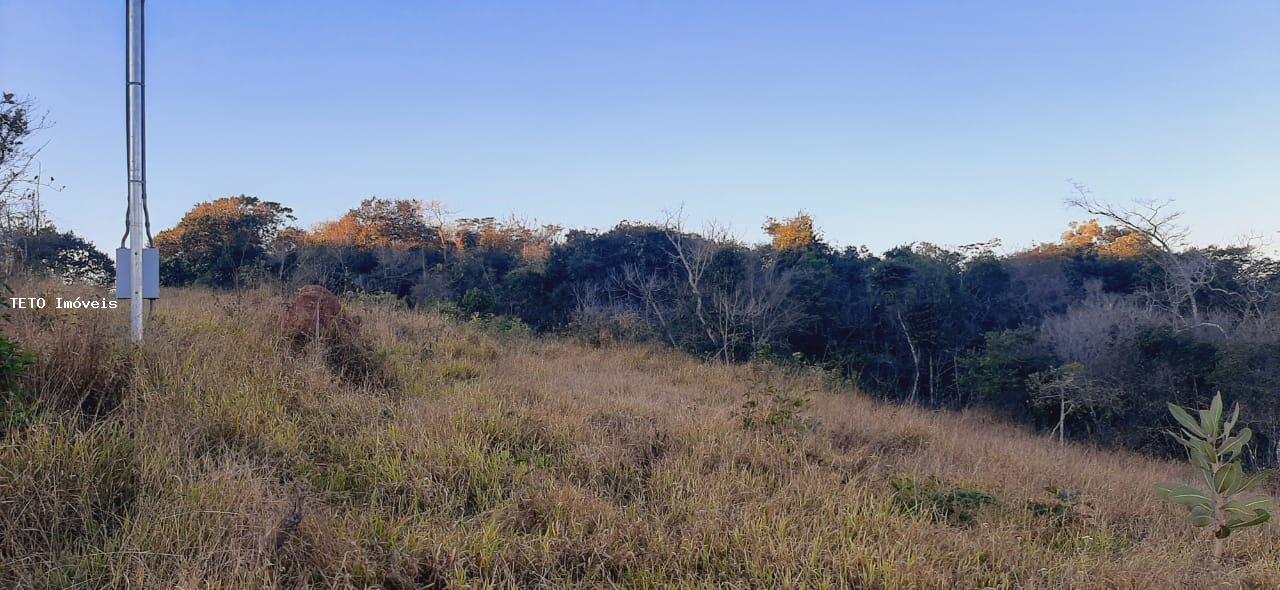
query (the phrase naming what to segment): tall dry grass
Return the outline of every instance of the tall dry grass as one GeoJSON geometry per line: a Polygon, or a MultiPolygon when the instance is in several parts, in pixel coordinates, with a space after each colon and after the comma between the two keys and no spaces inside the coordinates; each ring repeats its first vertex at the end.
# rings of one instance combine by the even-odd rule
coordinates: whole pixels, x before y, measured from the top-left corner
{"type": "Polygon", "coordinates": [[[655,347],[598,348],[505,334],[387,305],[357,306],[367,361],[392,375],[383,386],[344,379],[321,342],[298,351],[274,326],[276,298],[266,290],[235,294],[172,290],[159,305],[144,349],[125,345],[123,312],[17,312],[4,330],[41,355],[41,368],[26,376],[27,385],[50,399],[38,417],[7,432],[0,453],[0,586],[22,588],[505,588],[509,587],[928,588],[1276,588],[1280,583],[1275,526],[1231,538],[1225,564],[1208,560],[1208,540],[1186,527],[1179,512],[1156,501],[1152,486],[1161,480],[1191,477],[1182,467],[1129,454],[1056,444],[979,414],[931,413],[880,404],[852,392],[830,389],[820,377],[758,367],[707,365],[655,347]],[[1048,487],[1071,491],[1051,498],[1048,487]]]}

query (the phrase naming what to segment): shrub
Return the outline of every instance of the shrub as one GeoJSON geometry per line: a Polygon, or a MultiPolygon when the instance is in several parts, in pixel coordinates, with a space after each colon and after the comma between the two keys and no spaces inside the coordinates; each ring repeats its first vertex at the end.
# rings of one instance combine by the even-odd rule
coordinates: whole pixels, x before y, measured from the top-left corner
{"type": "Polygon", "coordinates": [[[997,503],[996,497],[980,491],[959,488],[949,489],[936,481],[920,481],[907,477],[898,477],[891,484],[894,489],[893,502],[902,511],[909,514],[924,514],[951,525],[970,526],[976,523],[982,510],[997,503]]]}
{"type": "Polygon", "coordinates": [[[501,312],[500,303],[492,292],[476,288],[472,288],[466,292],[460,300],[458,304],[462,311],[469,314],[496,314],[501,312]]]}
{"type": "Polygon", "coordinates": [[[518,318],[504,315],[484,315],[472,317],[469,322],[472,325],[492,334],[525,337],[532,335],[532,328],[527,324],[518,318]]]}
{"type": "Polygon", "coordinates": [[[744,428],[748,430],[762,430],[775,435],[792,435],[812,429],[814,421],[802,414],[810,403],[809,391],[793,392],[785,390],[771,383],[766,383],[752,388],[745,396],[738,413],[744,428]]]}
{"type": "Polygon", "coordinates": [[[1161,484],[1157,489],[1163,498],[1183,506],[1188,510],[1190,523],[1194,527],[1213,527],[1215,541],[1213,555],[1215,559],[1221,559],[1226,538],[1236,531],[1264,524],[1272,517],[1268,511],[1273,500],[1264,496],[1242,501],[1236,497],[1255,489],[1265,481],[1267,472],[1245,477],[1239,456],[1253,435],[1251,429],[1243,428],[1233,437],[1232,432],[1239,417],[1239,404],[1235,405],[1229,419],[1223,424],[1223,402],[1220,393],[1215,395],[1208,409],[1198,411],[1198,420],[1178,405],[1168,404],[1170,412],[1182,427],[1181,434],[1170,432],[1170,436],[1187,448],[1190,460],[1199,469],[1207,487],[1203,490],[1184,484],[1161,484]]]}
{"type": "Polygon", "coordinates": [[[1031,328],[990,332],[985,335],[985,349],[980,353],[973,353],[959,358],[958,363],[963,370],[958,376],[961,386],[977,400],[997,407],[1020,411],[1028,405],[1027,381],[1031,374],[1049,369],[1053,363],[1052,354],[1039,339],[1036,329],[1031,328]]]}
{"type": "Polygon", "coordinates": [[[18,387],[20,377],[34,362],[34,356],[22,350],[18,343],[0,334],[0,435],[12,427],[27,423],[38,408],[36,401],[23,393],[18,387]]]}

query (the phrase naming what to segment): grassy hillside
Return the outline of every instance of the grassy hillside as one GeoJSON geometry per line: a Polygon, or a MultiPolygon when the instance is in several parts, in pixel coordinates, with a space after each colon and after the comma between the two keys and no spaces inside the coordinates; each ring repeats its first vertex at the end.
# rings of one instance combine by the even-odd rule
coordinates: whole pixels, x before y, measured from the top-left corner
{"type": "Polygon", "coordinates": [[[1154,483],[1191,476],[1179,466],[1132,455],[1055,444],[978,414],[929,413],[885,405],[825,384],[821,376],[754,367],[709,365],[655,348],[592,348],[370,303],[350,305],[363,336],[337,347],[314,343],[295,349],[277,328],[278,299],[264,291],[236,295],[170,291],[156,309],[148,344],[136,355],[123,346],[123,312],[16,311],[4,330],[41,356],[25,382],[42,397],[44,410],[33,417],[10,406],[0,459],[0,586],[25,588],[570,587],[1137,588],[1278,587],[1280,536],[1273,525],[1232,537],[1223,565],[1207,559],[1210,542],[1154,497],[1154,483]]]}

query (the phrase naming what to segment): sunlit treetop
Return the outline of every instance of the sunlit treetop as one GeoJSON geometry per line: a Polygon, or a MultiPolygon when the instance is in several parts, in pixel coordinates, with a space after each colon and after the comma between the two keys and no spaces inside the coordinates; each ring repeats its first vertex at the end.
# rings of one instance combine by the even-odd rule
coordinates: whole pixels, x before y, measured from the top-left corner
{"type": "Polygon", "coordinates": [[[1042,244],[1032,249],[1027,253],[1033,256],[1055,257],[1060,256],[1094,256],[1111,259],[1132,259],[1140,257],[1149,252],[1152,246],[1149,238],[1141,233],[1113,225],[1102,225],[1096,219],[1085,221],[1073,221],[1062,234],[1059,242],[1042,244]]]}
{"type": "Polygon", "coordinates": [[[780,220],[769,217],[763,227],[764,231],[771,237],[774,249],[780,251],[803,250],[811,247],[820,242],[820,237],[815,229],[813,219],[809,214],[802,211],[791,217],[780,220]]]}

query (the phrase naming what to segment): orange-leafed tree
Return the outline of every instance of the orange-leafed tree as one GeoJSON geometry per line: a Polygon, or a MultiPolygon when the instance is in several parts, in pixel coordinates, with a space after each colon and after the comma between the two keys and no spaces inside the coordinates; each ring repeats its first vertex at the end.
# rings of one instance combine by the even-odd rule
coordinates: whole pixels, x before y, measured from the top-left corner
{"type": "Polygon", "coordinates": [[[807,213],[800,211],[795,216],[780,220],[769,217],[763,227],[764,231],[771,237],[773,248],[778,251],[786,251],[805,250],[819,243],[820,237],[815,228],[812,217],[807,213]]]}
{"type": "Polygon", "coordinates": [[[266,201],[253,196],[239,195],[200,203],[190,210],[174,228],[159,233],[154,240],[162,255],[162,279],[168,284],[178,285],[196,283],[222,287],[235,286],[244,271],[258,266],[262,263],[269,247],[289,221],[294,220],[291,209],[276,202],[266,201]]]}
{"type": "Polygon", "coordinates": [[[1143,255],[1146,250],[1151,247],[1150,240],[1145,236],[1137,232],[1112,225],[1103,226],[1096,219],[1083,222],[1071,222],[1067,231],[1062,234],[1061,245],[1070,252],[1082,252],[1108,258],[1135,258],[1143,255]]]}
{"type": "Polygon", "coordinates": [[[319,224],[310,234],[310,242],[316,245],[339,247],[351,247],[370,250],[390,249],[403,250],[429,247],[440,244],[437,230],[429,226],[424,215],[424,204],[416,199],[388,199],[372,197],[362,201],[359,207],[350,210],[337,220],[319,224]]]}
{"type": "Polygon", "coordinates": [[[459,219],[452,229],[453,245],[460,252],[465,254],[479,252],[502,253],[526,260],[543,260],[550,252],[551,245],[562,230],[561,226],[549,225],[536,225],[530,222],[514,218],[504,222],[492,217],[459,219]]]}
{"type": "Polygon", "coordinates": [[[1034,258],[1054,258],[1064,256],[1077,256],[1096,257],[1117,260],[1130,260],[1139,258],[1150,252],[1153,246],[1150,239],[1142,233],[1113,225],[1102,225],[1096,219],[1070,222],[1067,230],[1062,233],[1059,242],[1042,244],[1032,249],[1029,254],[1034,258]]]}

